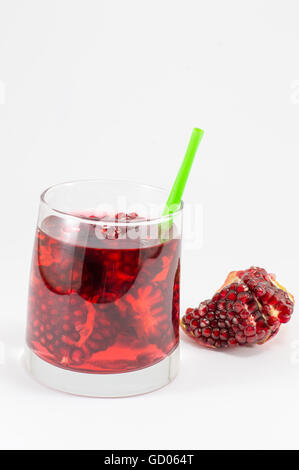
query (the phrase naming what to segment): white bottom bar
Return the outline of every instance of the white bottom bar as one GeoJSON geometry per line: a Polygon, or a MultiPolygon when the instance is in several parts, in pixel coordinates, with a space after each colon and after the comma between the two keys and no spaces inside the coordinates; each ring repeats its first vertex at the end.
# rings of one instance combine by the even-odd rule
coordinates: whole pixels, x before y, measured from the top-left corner
{"type": "Polygon", "coordinates": [[[135,371],[117,374],[94,374],[71,371],[57,367],[41,359],[26,345],[25,348],[25,361],[26,367],[30,374],[39,382],[51,388],[72,394],[84,396],[97,397],[123,397],[141,394],[153,391],[166,385],[174,379],[178,372],[179,366],[179,347],[163,360],[152,366],[135,371]]]}

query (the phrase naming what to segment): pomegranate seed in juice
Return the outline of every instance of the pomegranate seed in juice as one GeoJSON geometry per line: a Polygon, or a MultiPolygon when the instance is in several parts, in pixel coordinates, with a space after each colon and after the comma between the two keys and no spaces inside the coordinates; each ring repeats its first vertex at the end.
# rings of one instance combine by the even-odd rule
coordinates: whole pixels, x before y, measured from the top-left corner
{"type": "MultiPolygon", "coordinates": [[[[176,348],[179,338],[179,317],[180,239],[173,238],[165,242],[120,236],[126,228],[102,228],[93,224],[91,215],[85,224],[75,221],[74,225],[56,216],[48,216],[37,231],[33,257],[29,299],[27,338],[28,346],[42,359],[60,368],[91,373],[119,373],[137,370],[154,364],[162,360],[176,348]]],[[[125,221],[136,220],[137,214],[125,214],[118,218],[125,221]]]]}

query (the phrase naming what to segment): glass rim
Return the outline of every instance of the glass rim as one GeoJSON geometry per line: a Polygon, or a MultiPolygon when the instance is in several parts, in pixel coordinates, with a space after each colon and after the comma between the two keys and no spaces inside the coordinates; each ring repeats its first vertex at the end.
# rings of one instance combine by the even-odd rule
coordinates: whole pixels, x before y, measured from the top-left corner
{"type": "Polygon", "coordinates": [[[58,209],[52,206],[46,199],[47,195],[50,191],[61,187],[85,183],[124,183],[134,185],[142,188],[146,188],[157,192],[161,192],[165,193],[165,198],[167,201],[168,194],[166,190],[157,186],[146,184],[124,179],[106,178],[97,178],[95,179],[86,179],[67,181],[51,185],[42,192],[40,196],[40,202],[50,209],[53,212],[57,214],[61,217],[68,218],[87,224],[92,222],[93,225],[125,226],[145,225],[149,225],[153,223],[158,223],[169,220],[179,214],[183,211],[184,203],[182,199],[180,203],[180,207],[170,214],[164,215],[143,220],[135,220],[123,222],[106,220],[94,220],[86,216],[73,214],[69,212],[58,209]]]}

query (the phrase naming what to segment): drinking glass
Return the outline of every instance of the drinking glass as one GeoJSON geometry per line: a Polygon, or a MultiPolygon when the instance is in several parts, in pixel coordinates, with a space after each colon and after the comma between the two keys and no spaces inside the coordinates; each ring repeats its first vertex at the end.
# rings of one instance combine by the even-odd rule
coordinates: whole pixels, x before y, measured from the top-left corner
{"type": "Polygon", "coordinates": [[[177,374],[179,363],[179,310],[181,241],[183,202],[177,211],[170,215],[161,216],[167,196],[165,191],[155,187],[115,180],[72,181],[52,186],[41,195],[30,280],[25,358],[27,368],[38,381],[52,388],[79,395],[106,397],[128,396],[152,391],[169,383],[177,374]]]}

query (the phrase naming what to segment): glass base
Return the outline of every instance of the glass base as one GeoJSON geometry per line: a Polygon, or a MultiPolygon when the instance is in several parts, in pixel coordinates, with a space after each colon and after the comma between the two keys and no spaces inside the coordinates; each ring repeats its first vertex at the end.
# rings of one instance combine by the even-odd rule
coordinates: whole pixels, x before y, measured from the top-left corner
{"type": "Polygon", "coordinates": [[[68,393],[77,395],[95,397],[123,397],[141,394],[153,391],[166,385],[174,379],[178,372],[179,366],[179,346],[167,357],[155,365],[135,371],[117,374],[93,374],[71,371],[57,367],[41,359],[26,345],[25,348],[25,361],[26,367],[30,374],[39,382],[51,388],[68,393]]]}

